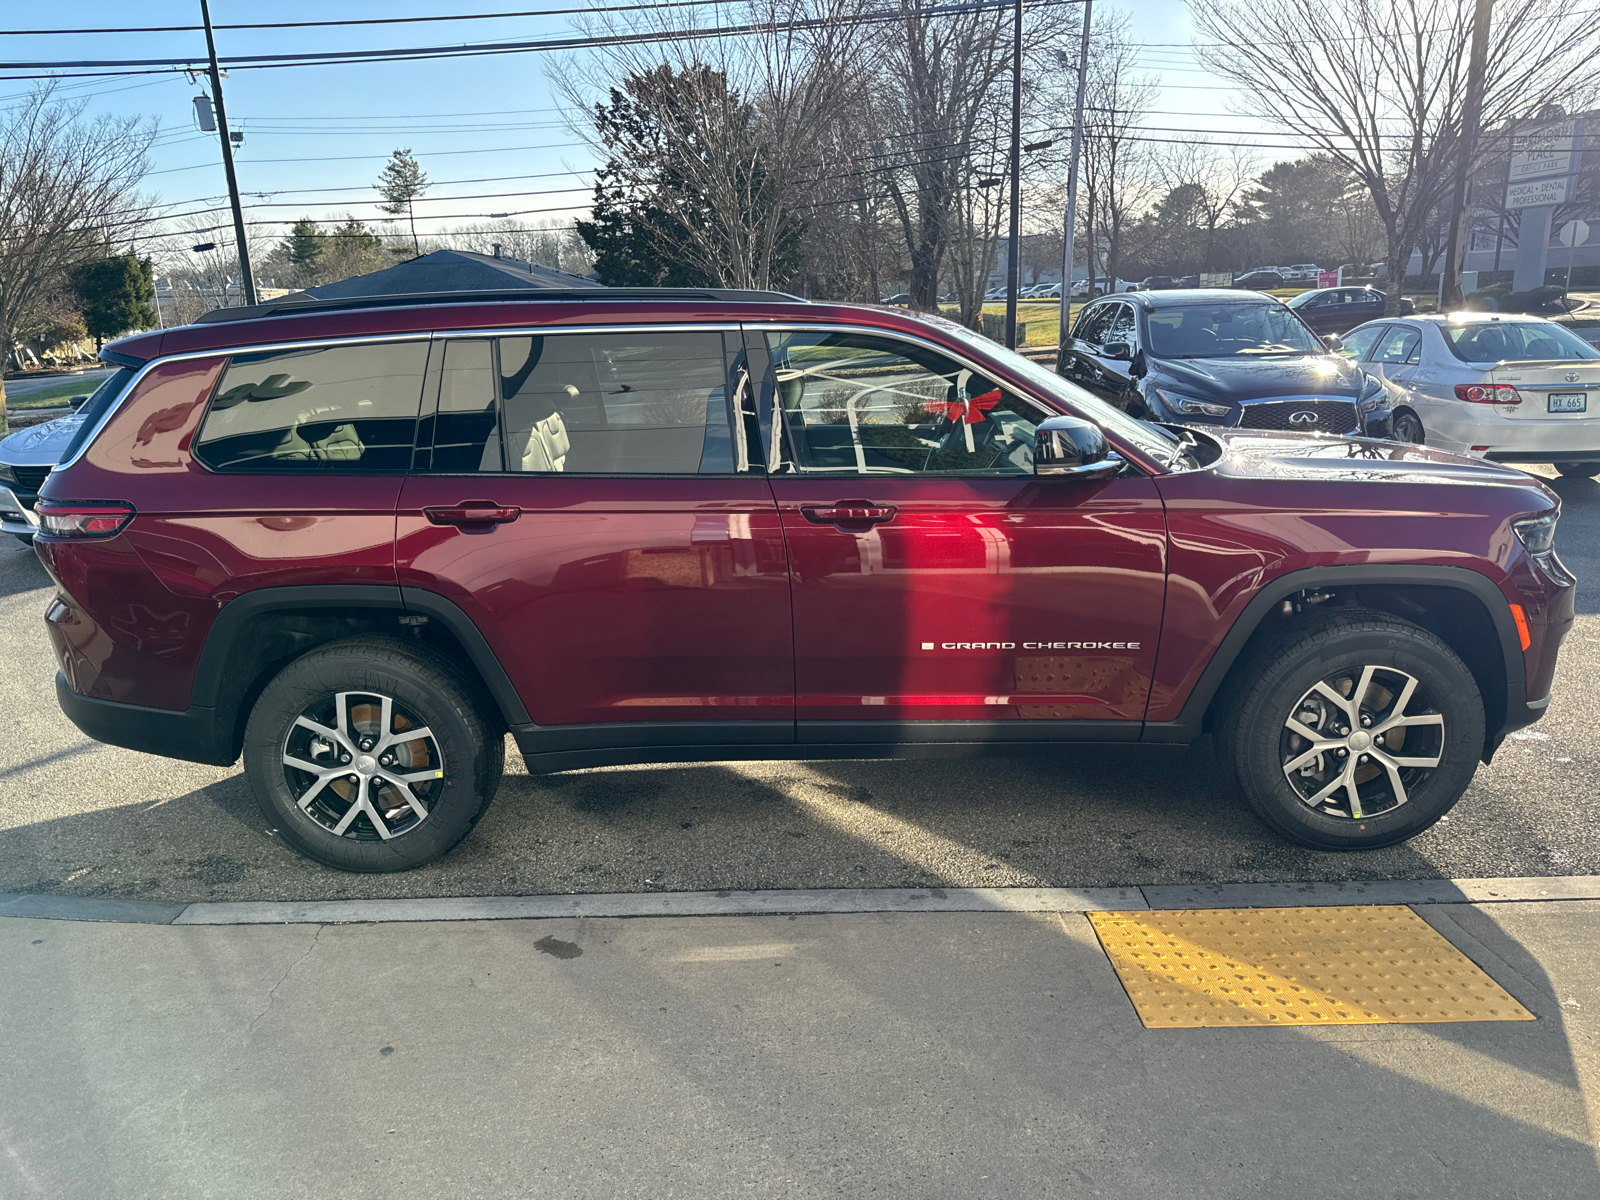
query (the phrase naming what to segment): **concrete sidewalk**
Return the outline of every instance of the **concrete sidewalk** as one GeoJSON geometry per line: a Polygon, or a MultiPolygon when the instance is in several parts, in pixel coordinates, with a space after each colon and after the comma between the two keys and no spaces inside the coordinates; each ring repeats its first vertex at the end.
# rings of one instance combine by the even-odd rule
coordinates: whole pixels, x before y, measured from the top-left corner
{"type": "Polygon", "coordinates": [[[950,1197],[1592,1197],[1600,1194],[1594,1134],[1600,1113],[1600,901],[1419,905],[1415,909],[1539,1018],[1525,1023],[1146,1031],[1081,913],[986,912],[517,920],[290,926],[113,924],[13,918],[0,923],[0,1196],[85,1197],[950,1197]]]}

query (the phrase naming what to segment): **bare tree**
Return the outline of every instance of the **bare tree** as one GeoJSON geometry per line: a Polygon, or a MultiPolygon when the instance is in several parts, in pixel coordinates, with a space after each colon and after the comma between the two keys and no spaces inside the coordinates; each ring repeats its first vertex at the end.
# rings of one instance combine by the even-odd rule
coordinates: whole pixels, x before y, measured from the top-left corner
{"type": "Polygon", "coordinates": [[[1129,228],[1149,207],[1157,191],[1158,169],[1140,130],[1145,112],[1152,106],[1158,90],[1154,78],[1137,70],[1137,46],[1128,35],[1128,17],[1109,13],[1096,23],[1101,27],[1094,31],[1086,89],[1083,145],[1080,175],[1084,192],[1085,229],[1091,281],[1103,273],[1107,291],[1114,290],[1129,228]]]}
{"type": "Polygon", "coordinates": [[[580,113],[595,113],[597,121],[574,120],[574,129],[608,159],[607,185],[662,214],[658,235],[667,250],[706,277],[723,286],[765,288],[773,285],[773,263],[794,235],[808,180],[818,174],[819,150],[842,103],[861,86],[860,63],[870,27],[855,19],[864,0],[748,0],[742,11],[747,31],[739,38],[703,39],[680,36],[704,22],[698,10],[658,10],[609,18],[605,30],[660,36],[608,47],[587,70],[569,63],[558,66],[554,80],[580,113]],[[611,93],[611,103],[604,111],[589,108],[589,97],[611,93]],[[618,78],[625,81],[621,92],[610,86],[618,78]]]}
{"type": "Polygon", "coordinates": [[[503,254],[529,263],[579,274],[587,273],[591,268],[585,247],[571,220],[530,222],[516,218],[503,218],[491,221],[454,226],[422,241],[429,250],[452,249],[491,255],[497,244],[503,254]]]}
{"type": "MultiPolygon", "coordinates": [[[[68,274],[74,267],[125,243],[144,220],[149,202],[136,191],[148,168],[146,156],[156,129],[135,118],[83,118],[85,102],[56,101],[53,83],[37,88],[26,101],[0,114],[0,367],[13,359],[21,343],[61,318],[68,274]]],[[[4,383],[0,380],[0,431],[5,428],[4,383]]]]}
{"type": "MultiPolygon", "coordinates": [[[[1368,190],[1385,232],[1390,315],[1398,312],[1402,278],[1412,250],[1422,244],[1431,216],[1454,183],[1452,167],[1461,145],[1473,0],[1347,0],[1332,6],[1320,0],[1191,0],[1191,15],[1202,39],[1196,52],[1206,67],[1239,84],[1247,111],[1338,160],[1368,190]]],[[[1512,117],[1533,114],[1550,101],[1588,102],[1600,77],[1590,0],[1499,0],[1490,34],[1481,121],[1484,130],[1505,126],[1512,117]]],[[[1477,143],[1475,161],[1497,151],[1493,137],[1477,143]]]]}

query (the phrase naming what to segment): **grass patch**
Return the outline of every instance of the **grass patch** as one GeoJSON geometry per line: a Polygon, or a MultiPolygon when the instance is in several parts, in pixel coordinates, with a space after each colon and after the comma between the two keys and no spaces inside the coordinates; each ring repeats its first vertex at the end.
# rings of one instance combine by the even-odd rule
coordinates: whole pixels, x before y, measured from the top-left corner
{"type": "Polygon", "coordinates": [[[18,398],[8,396],[6,401],[8,409],[19,410],[59,406],[74,396],[92,394],[103,380],[97,379],[86,380],[78,379],[64,382],[57,386],[33,392],[18,398]]]}

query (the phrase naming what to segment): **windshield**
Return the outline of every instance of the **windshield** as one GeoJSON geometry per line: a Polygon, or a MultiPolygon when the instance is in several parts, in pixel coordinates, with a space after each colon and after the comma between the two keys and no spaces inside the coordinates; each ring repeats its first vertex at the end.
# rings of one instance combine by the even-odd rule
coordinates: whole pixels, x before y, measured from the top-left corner
{"type": "Polygon", "coordinates": [[[1321,354],[1327,352],[1317,337],[1292,313],[1279,303],[1200,304],[1161,309],[1148,313],[1149,351],[1154,357],[1166,359],[1212,358],[1290,354],[1321,354]]]}
{"type": "Polygon", "coordinates": [[[1600,350],[1561,325],[1550,322],[1519,322],[1487,321],[1441,327],[1447,344],[1458,359],[1473,362],[1485,362],[1554,359],[1600,359],[1600,350]]]}
{"type": "Polygon", "coordinates": [[[1109,433],[1129,443],[1159,462],[1170,463],[1180,445],[1179,440],[1165,429],[1133,417],[1110,405],[1037,363],[961,326],[941,321],[941,330],[958,338],[980,354],[994,360],[1031,384],[1037,391],[1101,426],[1109,433]]]}

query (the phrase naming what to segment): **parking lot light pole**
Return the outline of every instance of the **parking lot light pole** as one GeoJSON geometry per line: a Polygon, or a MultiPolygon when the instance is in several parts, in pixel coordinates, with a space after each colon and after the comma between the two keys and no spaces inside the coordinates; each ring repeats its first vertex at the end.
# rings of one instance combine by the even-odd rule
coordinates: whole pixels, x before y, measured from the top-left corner
{"type": "Polygon", "coordinates": [[[1014,11],[1012,82],[1012,120],[1010,154],[1010,202],[1006,308],[1005,313],[1005,344],[1008,349],[1016,349],[1016,335],[1018,295],[1020,280],[1020,190],[1023,2],[1015,0],[1014,11]]]}
{"type": "Polygon", "coordinates": [[[1082,23],[1073,131],[1069,161],[1068,190],[1064,219],[1064,236],[1063,273],[1059,319],[1057,360],[1058,366],[1068,337],[1073,265],[1077,191],[1082,138],[1087,66],[1089,50],[1092,9],[1092,0],[1083,0],[1082,23]]]}
{"type": "Polygon", "coordinates": [[[1478,136],[1486,71],[1487,43],[1494,0],[1477,0],[1474,13],[1466,93],[1457,154],[1456,173],[1438,302],[1441,311],[1459,307],[1464,299],[1461,288],[1461,271],[1466,241],[1468,179],[1478,136]]]}

